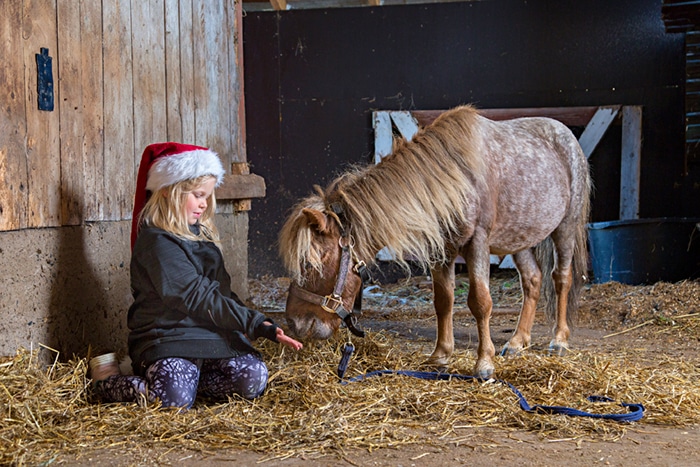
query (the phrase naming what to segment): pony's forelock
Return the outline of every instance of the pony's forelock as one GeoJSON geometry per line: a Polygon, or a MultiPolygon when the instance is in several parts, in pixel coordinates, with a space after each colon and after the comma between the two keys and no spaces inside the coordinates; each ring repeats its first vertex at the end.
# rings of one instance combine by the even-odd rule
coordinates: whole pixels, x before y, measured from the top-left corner
{"type": "Polygon", "coordinates": [[[326,208],[319,194],[307,197],[292,208],[291,213],[280,231],[279,242],[279,252],[291,280],[301,285],[304,283],[308,270],[312,270],[321,275],[323,267],[321,260],[321,252],[318,246],[313,241],[313,231],[307,217],[302,211],[306,208],[316,209],[322,211],[326,208]]]}

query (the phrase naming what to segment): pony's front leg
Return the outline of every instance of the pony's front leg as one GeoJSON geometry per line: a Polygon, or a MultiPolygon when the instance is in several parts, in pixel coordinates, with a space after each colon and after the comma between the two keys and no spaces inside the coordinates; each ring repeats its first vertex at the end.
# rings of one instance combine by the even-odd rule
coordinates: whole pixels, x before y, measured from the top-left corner
{"type": "Polygon", "coordinates": [[[474,371],[475,376],[486,379],[490,377],[494,371],[493,359],[495,355],[495,350],[490,333],[490,319],[492,312],[492,301],[489,288],[490,264],[489,250],[485,243],[480,244],[473,240],[467,249],[465,257],[469,271],[469,286],[468,305],[477,322],[478,340],[477,359],[474,371]]]}
{"type": "Polygon", "coordinates": [[[454,261],[451,264],[436,268],[431,271],[433,283],[434,303],[437,320],[437,333],[435,349],[427,361],[426,365],[443,367],[447,365],[454,350],[453,317],[454,292],[455,282],[454,261]]]}

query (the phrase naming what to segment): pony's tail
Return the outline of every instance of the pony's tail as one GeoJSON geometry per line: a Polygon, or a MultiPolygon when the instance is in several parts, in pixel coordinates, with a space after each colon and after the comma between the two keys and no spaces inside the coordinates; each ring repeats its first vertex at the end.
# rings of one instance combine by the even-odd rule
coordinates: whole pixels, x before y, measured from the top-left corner
{"type": "MultiPolygon", "coordinates": [[[[576,230],[574,251],[572,261],[572,285],[567,298],[567,323],[571,326],[576,320],[580,297],[584,286],[587,280],[588,269],[587,226],[589,216],[590,204],[589,189],[586,189],[583,198],[583,204],[576,230]]],[[[557,307],[557,300],[555,287],[552,275],[555,263],[555,252],[553,240],[549,237],[535,247],[535,254],[542,273],[542,280],[541,295],[545,300],[545,309],[546,317],[550,322],[555,319],[557,307]]]]}
{"type": "Polygon", "coordinates": [[[583,197],[581,210],[576,229],[576,235],[574,253],[572,260],[572,276],[573,274],[572,286],[569,294],[567,306],[567,317],[576,318],[579,306],[579,302],[584,286],[588,280],[589,261],[588,244],[588,226],[590,211],[590,200],[591,182],[587,171],[584,183],[583,197]]]}

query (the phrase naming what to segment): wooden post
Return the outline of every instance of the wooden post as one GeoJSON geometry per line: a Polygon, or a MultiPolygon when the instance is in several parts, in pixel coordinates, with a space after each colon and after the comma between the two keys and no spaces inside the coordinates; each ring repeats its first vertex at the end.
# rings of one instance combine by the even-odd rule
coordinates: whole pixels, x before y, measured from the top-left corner
{"type": "Polygon", "coordinates": [[[642,124],[642,106],[624,106],[622,117],[622,131],[620,197],[620,207],[619,216],[621,220],[639,218],[639,187],[641,156],[642,124]]]}
{"type": "Polygon", "coordinates": [[[393,136],[392,135],[392,126],[389,111],[377,111],[373,113],[373,126],[375,138],[374,159],[375,164],[379,163],[383,157],[388,156],[392,151],[393,136]]]}

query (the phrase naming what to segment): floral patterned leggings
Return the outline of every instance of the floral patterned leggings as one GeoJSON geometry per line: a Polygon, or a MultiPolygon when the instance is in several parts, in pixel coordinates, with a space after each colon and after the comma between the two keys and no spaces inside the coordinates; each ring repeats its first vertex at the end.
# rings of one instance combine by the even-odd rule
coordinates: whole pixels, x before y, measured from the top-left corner
{"type": "Polygon", "coordinates": [[[124,375],[111,376],[95,385],[96,396],[103,402],[134,402],[147,401],[151,403],[159,399],[163,407],[179,407],[187,409],[191,408],[198,393],[214,399],[223,400],[232,395],[237,394],[247,399],[253,399],[262,394],[267,384],[268,372],[266,365],[260,358],[251,353],[228,359],[203,359],[167,358],[156,361],[147,368],[145,377],[124,375]]]}

